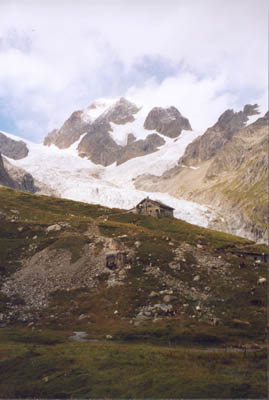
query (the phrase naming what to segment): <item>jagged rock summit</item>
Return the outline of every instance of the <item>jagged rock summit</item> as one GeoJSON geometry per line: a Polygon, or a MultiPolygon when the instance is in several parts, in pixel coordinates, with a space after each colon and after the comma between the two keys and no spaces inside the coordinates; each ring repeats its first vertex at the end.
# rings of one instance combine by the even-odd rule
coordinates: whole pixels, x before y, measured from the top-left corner
{"type": "Polygon", "coordinates": [[[144,124],[144,128],[150,130],[155,129],[159,133],[163,135],[167,136],[171,138],[175,138],[181,134],[182,130],[192,130],[191,126],[187,118],[184,118],[181,114],[174,106],[165,109],[160,107],[156,107],[151,110],[146,119],[144,124]]]}
{"type": "Polygon", "coordinates": [[[81,135],[86,132],[88,127],[90,126],[90,122],[86,122],[82,117],[83,111],[75,111],[65,122],[62,127],[58,130],[56,129],[51,132],[45,137],[44,141],[44,145],[50,146],[52,144],[56,145],[59,149],[65,149],[69,147],[80,138],[81,135]]]}
{"type": "Polygon", "coordinates": [[[100,101],[95,102],[84,110],[74,112],[59,130],[55,130],[48,134],[44,141],[44,145],[49,145],[53,144],[62,149],[68,148],[78,140],[77,150],[80,157],[87,158],[96,164],[107,166],[115,162],[119,165],[135,157],[139,157],[157,151],[159,147],[165,144],[165,140],[160,134],[171,138],[175,138],[179,136],[183,130],[191,130],[191,126],[188,119],[184,118],[181,114],[174,106],[166,109],[155,107],[146,116],[143,107],[139,107],[122,96],[120,99],[112,104],[100,101]]]}
{"type": "Polygon", "coordinates": [[[125,124],[129,122],[133,122],[135,120],[134,115],[135,114],[139,111],[139,108],[134,104],[129,101],[123,97],[120,98],[120,99],[99,117],[101,120],[105,120],[108,122],[112,122],[119,125],[125,124]]]}
{"type": "Polygon", "coordinates": [[[218,150],[224,146],[236,133],[246,125],[249,116],[260,114],[257,110],[258,104],[252,105],[247,104],[244,108],[243,111],[235,112],[231,109],[226,110],[219,118],[217,122],[211,127],[201,136],[188,145],[183,156],[178,163],[188,166],[196,166],[201,162],[209,160],[216,155],[218,150]]]}

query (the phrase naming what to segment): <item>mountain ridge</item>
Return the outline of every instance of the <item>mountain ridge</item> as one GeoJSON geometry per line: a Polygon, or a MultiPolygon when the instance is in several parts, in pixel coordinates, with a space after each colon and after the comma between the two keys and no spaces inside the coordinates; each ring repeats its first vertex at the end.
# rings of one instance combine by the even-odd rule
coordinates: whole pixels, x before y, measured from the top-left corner
{"type": "Polygon", "coordinates": [[[268,187],[266,183],[268,179],[268,111],[263,117],[259,118],[252,124],[245,126],[246,113],[256,113],[257,104],[253,106],[247,105],[242,112],[235,113],[231,110],[223,114],[215,125],[207,130],[204,134],[188,145],[183,156],[179,160],[178,165],[171,170],[164,173],[162,178],[141,176],[136,180],[136,187],[140,189],[149,190],[165,191],[177,197],[182,197],[189,200],[195,200],[203,204],[213,205],[226,217],[228,225],[223,225],[220,220],[219,229],[245,236],[251,239],[268,241],[268,187]],[[230,123],[235,117],[236,122],[232,130],[230,123]],[[224,122],[228,115],[228,129],[224,122]]]}

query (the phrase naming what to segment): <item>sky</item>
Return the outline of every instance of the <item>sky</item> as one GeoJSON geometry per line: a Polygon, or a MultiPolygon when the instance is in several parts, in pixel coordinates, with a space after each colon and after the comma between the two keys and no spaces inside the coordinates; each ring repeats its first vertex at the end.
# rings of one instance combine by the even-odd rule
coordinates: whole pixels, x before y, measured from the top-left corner
{"type": "Polygon", "coordinates": [[[228,108],[238,111],[246,104],[259,103],[261,114],[267,110],[268,87],[267,74],[268,65],[267,42],[268,31],[267,22],[268,7],[267,0],[69,0],[0,0],[0,129],[36,142],[41,142],[47,133],[61,126],[73,111],[83,109],[99,98],[116,98],[124,96],[140,104],[165,107],[173,105],[189,120],[194,129],[205,129],[215,123],[219,116],[228,108]]]}

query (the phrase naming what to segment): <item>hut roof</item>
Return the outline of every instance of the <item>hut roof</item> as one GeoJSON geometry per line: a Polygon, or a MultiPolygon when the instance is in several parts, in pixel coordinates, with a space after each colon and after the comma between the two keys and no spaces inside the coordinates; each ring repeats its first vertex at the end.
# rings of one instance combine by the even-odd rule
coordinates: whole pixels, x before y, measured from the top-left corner
{"type": "Polygon", "coordinates": [[[146,198],[144,199],[138,203],[136,207],[138,207],[138,206],[146,201],[148,201],[153,204],[162,207],[160,208],[170,209],[168,210],[173,210],[175,209],[171,207],[161,202],[161,201],[149,199],[150,198],[146,198]]]}

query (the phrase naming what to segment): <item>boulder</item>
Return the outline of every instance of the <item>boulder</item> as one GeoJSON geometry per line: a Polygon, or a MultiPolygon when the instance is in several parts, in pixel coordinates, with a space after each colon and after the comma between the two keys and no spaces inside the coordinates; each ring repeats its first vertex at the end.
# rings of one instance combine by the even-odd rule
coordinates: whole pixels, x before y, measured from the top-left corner
{"type": "Polygon", "coordinates": [[[60,225],[59,224],[55,224],[53,225],[52,225],[46,228],[46,232],[56,232],[61,230],[62,229],[60,225]]]}

